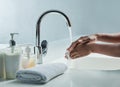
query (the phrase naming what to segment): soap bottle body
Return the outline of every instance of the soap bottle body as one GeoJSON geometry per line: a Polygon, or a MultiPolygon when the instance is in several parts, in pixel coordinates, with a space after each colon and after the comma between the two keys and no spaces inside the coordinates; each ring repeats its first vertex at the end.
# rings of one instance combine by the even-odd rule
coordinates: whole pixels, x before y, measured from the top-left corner
{"type": "Polygon", "coordinates": [[[4,63],[5,57],[4,53],[1,51],[0,52],[0,78],[2,79],[6,78],[6,73],[3,71],[5,71],[5,67],[4,63]]]}
{"type": "Polygon", "coordinates": [[[4,63],[5,71],[4,69],[6,76],[5,75],[6,79],[15,79],[16,77],[16,72],[20,69],[21,57],[21,53],[22,53],[20,48],[19,47],[11,48],[13,47],[9,47],[5,49],[4,52],[4,63]],[[13,50],[14,48],[14,52],[13,50]]]}

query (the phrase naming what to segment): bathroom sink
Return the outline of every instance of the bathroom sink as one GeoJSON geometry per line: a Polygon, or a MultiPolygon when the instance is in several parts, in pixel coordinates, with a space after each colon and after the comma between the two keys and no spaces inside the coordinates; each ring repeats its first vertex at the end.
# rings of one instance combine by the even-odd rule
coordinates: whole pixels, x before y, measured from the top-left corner
{"type": "Polygon", "coordinates": [[[107,56],[102,55],[98,54],[92,54],[92,55],[82,58],[77,58],[79,59],[72,60],[71,64],[72,68],[78,69],[91,70],[116,70],[120,69],[120,58],[107,56]]]}
{"type": "Polygon", "coordinates": [[[91,54],[91,55],[81,58],[71,60],[67,60],[64,58],[57,59],[57,60],[53,62],[63,62],[67,64],[68,66],[68,71],[60,77],[59,77],[52,82],[52,81],[48,84],[46,85],[49,85],[51,83],[55,85],[55,87],[59,87],[60,86],[56,85],[60,83],[62,87],[120,87],[120,82],[119,84],[120,78],[120,58],[107,56],[99,54],[91,54]],[[54,82],[55,80],[55,84],[54,82]]]}
{"type": "Polygon", "coordinates": [[[69,74],[70,78],[69,76],[70,81],[70,85],[72,85],[69,87],[119,87],[120,85],[119,80],[120,82],[120,70],[81,70],[71,69],[70,73],[69,74]]]}
{"type": "Polygon", "coordinates": [[[68,60],[64,58],[60,58],[54,61],[55,62],[62,62],[67,64],[69,68],[70,68],[78,70],[120,70],[120,58],[116,57],[112,57],[99,54],[92,54],[90,55],[85,57],[74,59],[72,59],[68,60]]]}

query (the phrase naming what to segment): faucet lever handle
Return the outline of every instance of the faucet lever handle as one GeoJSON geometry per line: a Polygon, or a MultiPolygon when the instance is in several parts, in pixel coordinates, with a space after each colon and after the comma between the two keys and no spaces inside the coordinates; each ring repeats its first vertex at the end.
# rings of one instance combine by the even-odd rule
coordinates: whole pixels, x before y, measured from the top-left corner
{"type": "Polygon", "coordinates": [[[48,48],[48,44],[47,40],[43,40],[41,43],[42,50],[42,54],[46,55],[47,53],[48,48]]]}

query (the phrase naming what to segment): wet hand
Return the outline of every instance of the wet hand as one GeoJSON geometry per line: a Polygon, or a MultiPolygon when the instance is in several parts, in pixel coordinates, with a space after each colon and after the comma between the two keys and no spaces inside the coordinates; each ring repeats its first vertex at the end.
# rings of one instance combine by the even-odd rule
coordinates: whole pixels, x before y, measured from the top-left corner
{"type": "Polygon", "coordinates": [[[86,56],[90,54],[91,52],[91,48],[90,50],[89,44],[81,44],[83,45],[80,44],[76,46],[70,53],[70,57],[73,59],[80,57],[86,56]]]}
{"type": "Polygon", "coordinates": [[[85,36],[81,37],[70,45],[71,46],[67,49],[70,53],[74,48],[76,48],[77,45],[81,45],[94,42],[97,41],[97,37],[94,33],[94,35],[85,36]]]}

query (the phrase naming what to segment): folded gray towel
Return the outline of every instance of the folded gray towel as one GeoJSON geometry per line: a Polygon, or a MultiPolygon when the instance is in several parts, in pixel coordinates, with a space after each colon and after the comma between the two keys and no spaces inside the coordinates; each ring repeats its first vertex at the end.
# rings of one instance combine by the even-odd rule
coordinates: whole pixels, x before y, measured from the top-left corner
{"type": "Polygon", "coordinates": [[[22,82],[35,83],[45,83],[52,79],[53,78],[64,73],[65,71],[66,69],[67,71],[67,65],[66,65],[62,63],[52,63],[50,64],[44,64],[38,65],[35,67],[22,70],[19,70],[16,74],[16,79],[17,79],[22,82]]]}

